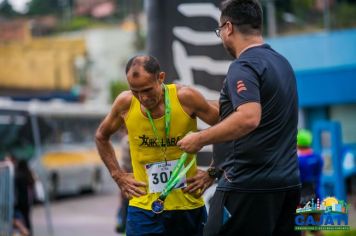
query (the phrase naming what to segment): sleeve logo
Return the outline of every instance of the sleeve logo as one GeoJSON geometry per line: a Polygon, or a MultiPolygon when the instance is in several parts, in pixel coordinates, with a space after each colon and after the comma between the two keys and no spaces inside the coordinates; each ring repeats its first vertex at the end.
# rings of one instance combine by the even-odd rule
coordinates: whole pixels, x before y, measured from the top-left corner
{"type": "Polygon", "coordinates": [[[247,89],[243,81],[241,80],[240,79],[237,83],[237,93],[239,94],[243,91],[247,91],[247,89]]]}

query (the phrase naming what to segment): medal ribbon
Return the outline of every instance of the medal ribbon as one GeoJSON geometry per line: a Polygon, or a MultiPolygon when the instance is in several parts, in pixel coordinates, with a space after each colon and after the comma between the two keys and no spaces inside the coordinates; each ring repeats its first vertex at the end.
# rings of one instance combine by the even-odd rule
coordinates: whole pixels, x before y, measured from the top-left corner
{"type": "MultiPolygon", "coordinates": [[[[178,162],[174,168],[170,177],[165,187],[161,193],[158,199],[164,200],[172,190],[175,186],[185,175],[191,167],[196,161],[195,155],[188,165],[182,170],[182,168],[188,156],[189,155],[185,152],[180,155],[178,162]]],[[[161,150],[164,146],[163,155],[164,153],[164,158],[167,164],[166,156],[167,142],[167,138],[169,138],[171,118],[171,107],[168,89],[166,85],[162,84],[164,89],[165,109],[165,132],[164,145],[161,145],[160,144],[161,150]]],[[[157,141],[159,141],[158,131],[154,123],[154,121],[148,109],[144,109],[148,117],[157,141]]]]}
{"type": "Polygon", "coordinates": [[[159,199],[164,200],[176,185],[185,175],[191,167],[195,162],[196,160],[195,155],[188,165],[182,170],[183,165],[187,158],[188,155],[185,151],[180,157],[178,162],[174,168],[172,174],[169,179],[166,185],[161,193],[159,197],[159,199]]]}
{"type": "MultiPolygon", "coordinates": [[[[162,145],[160,145],[162,151],[164,155],[165,162],[167,163],[166,159],[167,139],[168,138],[169,138],[170,129],[171,117],[171,107],[168,89],[166,85],[164,84],[162,84],[162,85],[164,89],[165,109],[165,117],[164,115],[165,123],[165,130],[164,145],[160,144],[162,145]],[[164,146],[164,150],[163,147],[163,145],[164,146]]],[[[159,138],[157,129],[154,123],[154,121],[148,109],[145,108],[145,111],[149,119],[149,121],[151,125],[155,136],[158,142],[159,142],[159,138]]]]}

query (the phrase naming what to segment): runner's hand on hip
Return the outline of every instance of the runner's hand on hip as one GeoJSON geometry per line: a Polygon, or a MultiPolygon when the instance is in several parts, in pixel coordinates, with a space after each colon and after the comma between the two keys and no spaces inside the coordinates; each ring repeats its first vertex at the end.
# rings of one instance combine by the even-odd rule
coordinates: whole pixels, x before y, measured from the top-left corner
{"type": "Polygon", "coordinates": [[[142,189],[147,187],[147,184],[143,182],[136,181],[134,178],[133,173],[122,173],[119,178],[115,179],[116,182],[124,195],[129,199],[131,199],[133,197],[138,197],[142,196],[146,194],[146,191],[142,189]]]}
{"type": "Polygon", "coordinates": [[[186,179],[188,186],[182,191],[187,192],[193,194],[198,192],[197,197],[200,197],[214,182],[214,178],[210,177],[207,172],[202,170],[198,169],[196,174],[192,177],[186,179]]]}

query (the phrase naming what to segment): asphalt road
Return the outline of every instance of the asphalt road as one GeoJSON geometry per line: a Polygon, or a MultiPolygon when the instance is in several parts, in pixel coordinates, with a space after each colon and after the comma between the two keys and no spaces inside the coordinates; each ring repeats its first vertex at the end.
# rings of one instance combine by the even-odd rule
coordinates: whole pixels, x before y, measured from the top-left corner
{"type": "Polygon", "coordinates": [[[53,233],[52,235],[48,229],[48,222],[46,218],[46,212],[43,205],[36,205],[33,210],[32,215],[33,227],[35,236],[99,236],[103,235],[108,236],[114,236],[121,235],[114,232],[116,221],[116,213],[119,205],[118,196],[118,190],[114,188],[101,194],[88,194],[68,197],[57,200],[51,203],[50,211],[52,220],[53,229],[53,233]]]}
{"type": "MultiPolygon", "coordinates": [[[[32,217],[34,232],[34,236],[100,236],[115,236],[119,235],[114,230],[116,223],[116,215],[119,205],[119,191],[114,184],[108,185],[103,193],[97,194],[87,194],[67,197],[58,199],[50,203],[50,212],[53,231],[52,235],[50,233],[46,216],[46,211],[44,205],[36,205],[32,212],[32,217]]],[[[213,186],[207,190],[204,196],[205,199],[211,197],[215,189],[213,186]]]]}
{"type": "MultiPolygon", "coordinates": [[[[34,230],[34,236],[99,236],[103,235],[108,236],[114,236],[119,235],[114,230],[116,222],[116,214],[119,204],[119,190],[113,185],[102,193],[98,194],[87,194],[62,198],[51,203],[50,209],[53,226],[53,234],[49,233],[47,225],[45,209],[43,205],[36,205],[33,210],[32,215],[34,230]]],[[[348,196],[348,201],[351,205],[349,215],[349,224],[353,230],[356,228],[356,195],[348,196]]],[[[215,189],[209,189],[210,193],[206,194],[211,196],[215,189]]]]}

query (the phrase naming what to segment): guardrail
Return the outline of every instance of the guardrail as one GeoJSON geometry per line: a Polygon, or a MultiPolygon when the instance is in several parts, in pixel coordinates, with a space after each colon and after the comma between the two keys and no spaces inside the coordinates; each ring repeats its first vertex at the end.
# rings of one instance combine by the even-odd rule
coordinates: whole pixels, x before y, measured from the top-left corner
{"type": "Polygon", "coordinates": [[[14,199],[14,168],[12,163],[8,161],[1,161],[0,164],[0,236],[11,236],[12,234],[13,215],[14,199]]]}

